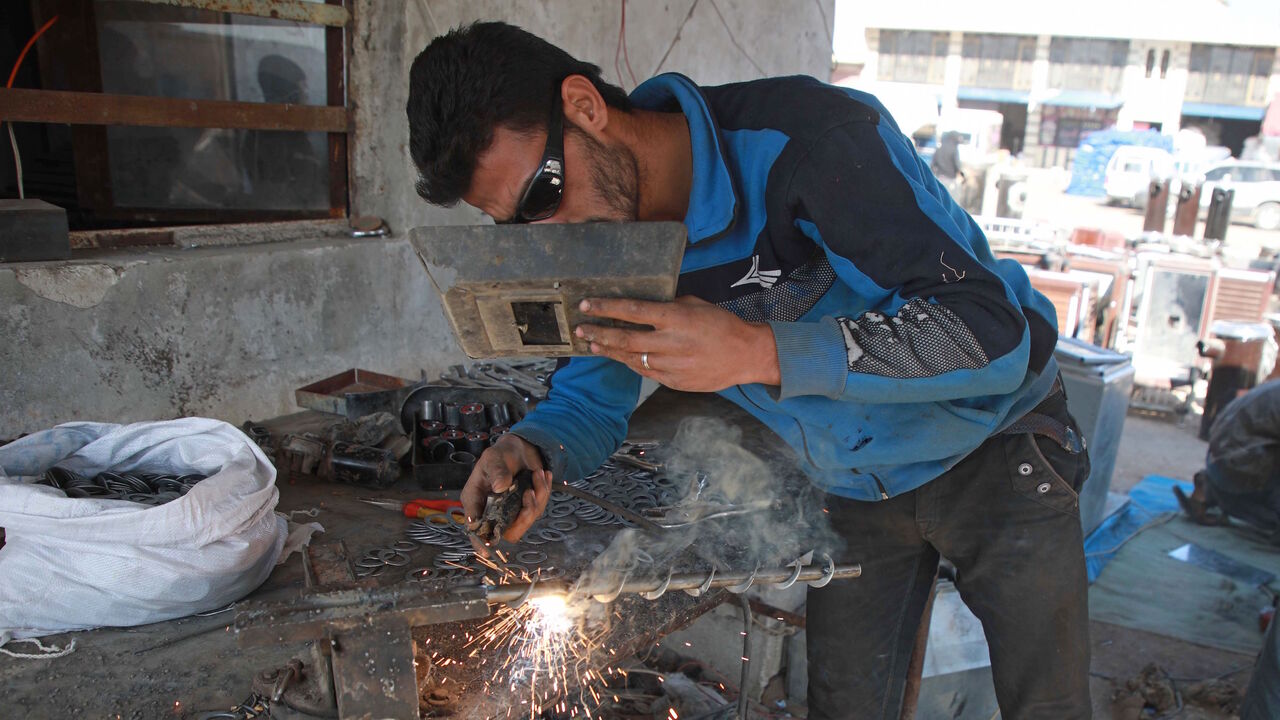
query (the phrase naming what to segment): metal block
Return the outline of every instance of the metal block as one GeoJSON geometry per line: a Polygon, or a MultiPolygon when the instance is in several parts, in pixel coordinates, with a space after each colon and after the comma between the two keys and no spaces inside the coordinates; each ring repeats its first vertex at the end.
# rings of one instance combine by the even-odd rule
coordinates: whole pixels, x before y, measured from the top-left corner
{"type": "Polygon", "coordinates": [[[305,581],[308,588],[341,586],[350,583],[354,583],[356,579],[344,541],[330,543],[311,543],[303,551],[305,581]]]}
{"type": "Polygon", "coordinates": [[[416,720],[420,717],[417,680],[414,665],[413,641],[409,623],[404,617],[379,617],[360,629],[331,635],[331,662],[339,716],[344,719],[395,720],[416,720]]]}
{"type": "Polygon", "coordinates": [[[686,237],[683,223],[605,223],[414,228],[409,238],[443,300],[446,312],[465,353],[474,358],[514,356],[550,357],[591,354],[588,343],[573,336],[572,329],[582,322],[606,323],[585,317],[577,307],[586,296],[668,301],[674,298],[686,237]]]}
{"type": "Polygon", "coordinates": [[[70,246],[68,224],[65,210],[44,201],[36,199],[0,199],[0,262],[64,260],[70,257],[70,246]]]}

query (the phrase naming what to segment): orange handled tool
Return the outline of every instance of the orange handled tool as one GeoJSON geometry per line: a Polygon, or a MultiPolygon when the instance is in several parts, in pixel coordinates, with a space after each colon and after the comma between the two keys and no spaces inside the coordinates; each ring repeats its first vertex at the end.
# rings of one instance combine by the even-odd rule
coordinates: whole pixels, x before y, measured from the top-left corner
{"type": "Polygon", "coordinates": [[[414,499],[407,502],[391,499],[365,498],[357,498],[362,502],[389,509],[402,511],[406,517],[415,518],[422,518],[439,513],[446,513],[455,509],[461,509],[462,505],[459,501],[444,499],[435,500],[419,499],[414,499]]]}
{"type": "Polygon", "coordinates": [[[435,513],[447,513],[455,509],[461,510],[462,505],[459,501],[451,500],[414,500],[404,505],[403,512],[405,516],[415,518],[422,518],[435,513]]]}

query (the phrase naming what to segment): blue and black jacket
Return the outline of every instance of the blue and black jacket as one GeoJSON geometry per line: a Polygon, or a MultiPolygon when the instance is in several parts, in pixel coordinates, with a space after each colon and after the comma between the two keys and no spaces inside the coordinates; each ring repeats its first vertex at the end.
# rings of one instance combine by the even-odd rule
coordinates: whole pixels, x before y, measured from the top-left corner
{"type": "MultiPolygon", "coordinates": [[[[878,101],[866,93],[830,86],[807,77],[789,77],[702,88],[679,74],[664,74],[637,87],[631,98],[640,109],[683,112],[689,121],[694,161],[693,187],[685,223],[689,234],[677,290],[717,304],[750,322],[769,322],[776,338],[781,386],[741,385],[719,392],[770,427],[795,449],[810,479],[829,492],[863,501],[905,493],[937,477],[1047,396],[1058,370],[1052,353],[1057,337],[1055,311],[1015,261],[995,259],[980,228],[952,200],[878,101]]],[[[622,363],[599,357],[579,357],[557,370],[549,397],[511,430],[540,448],[555,476],[568,481],[589,473],[622,443],[642,379],[622,363]]]]}

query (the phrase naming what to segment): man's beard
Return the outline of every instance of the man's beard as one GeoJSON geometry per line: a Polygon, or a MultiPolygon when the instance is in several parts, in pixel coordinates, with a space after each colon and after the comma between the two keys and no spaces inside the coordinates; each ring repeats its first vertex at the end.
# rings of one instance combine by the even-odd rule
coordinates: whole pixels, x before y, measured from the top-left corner
{"type": "Polygon", "coordinates": [[[634,221],[638,219],[639,169],[634,153],[624,146],[610,146],[598,142],[587,133],[571,127],[570,132],[576,133],[586,148],[593,189],[598,198],[609,208],[609,214],[591,218],[592,220],[615,221],[634,221]]]}

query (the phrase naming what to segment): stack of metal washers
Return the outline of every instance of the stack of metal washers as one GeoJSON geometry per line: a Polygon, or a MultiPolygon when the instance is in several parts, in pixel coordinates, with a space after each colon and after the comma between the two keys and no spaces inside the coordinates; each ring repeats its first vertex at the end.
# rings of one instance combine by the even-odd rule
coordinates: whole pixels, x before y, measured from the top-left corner
{"type": "MultiPolygon", "coordinates": [[[[400,543],[372,550],[357,563],[357,575],[362,577],[382,574],[387,568],[414,565],[406,571],[408,579],[477,578],[491,569],[477,561],[461,513],[455,512],[412,521],[406,531],[407,545],[432,547],[437,551],[430,564],[409,564],[406,549],[400,543]]],[[[526,531],[512,557],[492,560],[515,576],[537,573],[540,578],[559,577],[564,570],[546,564],[549,555],[537,546],[563,541],[584,523],[597,526],[633,526],[630,521],[589,501],[561,491],[553,491],[545,514],[526,531]]],[[[569,484],[636,513],[678,504],[688,495],[695,499],[712,500],[711,493],[706,493],[707,476],[699,472],[695,480],[679,481],[659,471],[634,467],[631,463],[609,460],[592,474],[569,484]]],[[[597,544],[592,555],[602,553],[605,546],[597,544]]]]}
{"type": "Polygon", "coordinates": [[[53,467],[48,470],[37,483],[59,489],[70,498],[119,499],[149,505],[160,505],[183,496],[198,482],[208,477],[201,474],[186,474],[182,475],[133,472],[129,473],[105,471],[90,477],[59,467],[53,467]]]}
{"type": "Polygon", "coordinates": [[[409,554],[418,548],[417,544],[407,541],[398,541],[386,547],[375,548],[369,551],[355,563],[355,574],[357,578],[361,578],[380,575],[389,568],[397,568],[407,566],[410,560],[409,554]]]}
{"type": "MultiPolygon", "coordinates": [[[[593,474],[568,484],[625,508],[637,512],[673,504],[681,499],[680,484],[669,477],[651,471],[630,468],[608,460],[593,474]]],[[[595,525],[618,525],[633,527],[633,523],[586,500],[558,491],[553,491],[545,516],[533,525],[529,533],[547,542],[562,539],[558,534],[575,530],[579,521],[595,525]]]]}

